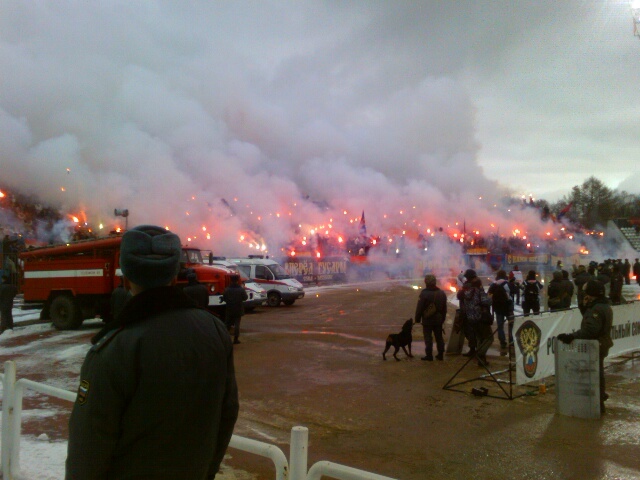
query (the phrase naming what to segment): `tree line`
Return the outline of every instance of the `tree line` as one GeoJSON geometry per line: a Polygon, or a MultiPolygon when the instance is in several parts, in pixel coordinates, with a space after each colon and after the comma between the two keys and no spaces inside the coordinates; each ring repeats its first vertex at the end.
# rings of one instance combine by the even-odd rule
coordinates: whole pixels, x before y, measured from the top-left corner
{"type": "Polygon", "coordinates": [[[640,195],[632,194],[625,191],[612,190],[601,181],[592,175],[580,185],[574,186],[569,193],[556,202],[551,204],[544,200],[538,200],[539,207],[546,208],[558,218],[562,217],[582,226],[588,229],[592,229],[598,226],[605,226],[609,220],[620,219],[640,219],[640,195]]]}

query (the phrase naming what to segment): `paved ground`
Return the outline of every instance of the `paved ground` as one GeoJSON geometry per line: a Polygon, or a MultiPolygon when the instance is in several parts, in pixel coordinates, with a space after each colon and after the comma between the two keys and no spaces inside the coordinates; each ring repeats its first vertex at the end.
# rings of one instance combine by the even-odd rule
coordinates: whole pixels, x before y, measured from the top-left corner
{"type": "MultiPolygon", "coordinates": [[[[295,425],[307,426],[310,432],[309,465],[320,460],[329,460],[401,479],[588,478],[640,478],[640,460],[634,452],[639,452],[640,426],[637,421],[640,410],[640,361],[608,368],[607,379],[611,395],[606,416],[595,422],[556,416],[554,388],[545,395],[524,396],[511,400],[484,398],[441,389],[467,359],[459,356],[447,356],[444,362],[421,362],[424,350],[420,326],[414,327],[413,360],[400,353],[401,362],[381,359],[386,334],[399,331],[402,322],[412,316],[418,292],[403,284],[395,286],[369,285],[313,294],[290,308],[269,309],[244,317],[242,341],[236,356],[242,408],[238,434],[277,443],[288,454],[289,430],[295,425]]],[[[252,471],[251,460],[232,452],[228,465],[252,471]]],[[[493,371],[508,365],[495,348],[489,353],[493,371]]],[[[460,378],[476,378],[482,371],[472,363],[460,373],[460,378]]],[[[496,385],[480,381],[475,385],[488,387],[491,393],[501,394],[496,385]]],[[[514,397],[531,389],[514,389],[514,397]]],[[[474,383],[460,387],[468,392],[474,383]]],[[[270,478],[265,472],[259,478],[270,478]]]]}
{"type": "MultiPolygon", "coordinates": [[[[608,412],[601,420],[589,421],[555,415],[555,394],[552,386],[545,395],[525,395],[512,400],[475,397],[467,393],[475,383],[463,385],[464,394],[441,389],[467,359],[448,355],[443,362],[421,362],[424,350],[420,326],[414,327],[413,359],[399,353],[400,361],[381,359],[386,335],[397,332],[404,321],[412,316],[418,293],[408,281],[397,284],[374,284],[331,289],[309,289],[306,298],[290,307],[263,308],[243,318],[241,341],[235,353],[237,375],[240,389],[241,411],[235,434],[278,445],[288,457],[290,429],[298,424],[309,428],[309,466],[320,460],[327,460],[400,479],[413,480],[452,478],[473,479],[615,479],[640,478],[640,423],[640,359],[607,368],[608,412]]],[[[19,375],[74,390],[88,339],[95,333],[99,322],[90,322],[79,332],[58,332],[45,325],[30,336],[0,337],[0,360],[19,357],[19,375]]],[[[35,395],[26,399],[26,409],[55,409],[55,414],[25,420],[25,433],[45,434],[54,441],[66,438],[67,406],[35,395]]],[[[274,479],[270,462],[230,448],[221,479],[274,479]]],[[[507,367],[507,360],[493,348],[488,354],[494,371],[507,367]]],[[[482,371],[473,363],[460,373],[460,378],[476,378],[482,371]]],[[[478,382],[492,393],[500,394],[494,383],[478,382]]],[[[529,391],[515,388],[514,396],[529,391]]],[[[451,314],[445,331],[450,331],[451,314]]]]}

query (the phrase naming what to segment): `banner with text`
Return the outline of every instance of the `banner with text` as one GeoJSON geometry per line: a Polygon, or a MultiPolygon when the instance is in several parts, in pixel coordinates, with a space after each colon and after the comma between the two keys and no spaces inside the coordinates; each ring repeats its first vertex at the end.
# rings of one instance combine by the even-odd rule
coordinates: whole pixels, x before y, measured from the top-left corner
{"type": "MultiPolygon", "coordinates": [[[[578,309],[515,318],[513,331],[516,355],[516,385],[522,385],[555,375],[555,351],[558,333],[570,333],[579,329],[582,319],[582,315],[578,309]]],[[[640,350],[640,301],[627,304],[613,306],[613,323],[611,331],[611,337],[614,343],[609,352],[609,357],[614,357],[636,350],[640,350]]]]}

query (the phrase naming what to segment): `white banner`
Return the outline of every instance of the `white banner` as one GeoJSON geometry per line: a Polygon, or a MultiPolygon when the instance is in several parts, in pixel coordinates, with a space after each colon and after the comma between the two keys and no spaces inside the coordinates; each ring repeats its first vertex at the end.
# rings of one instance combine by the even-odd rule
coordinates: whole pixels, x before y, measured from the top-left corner
{"type": "MultiPolygon", "coordinates": [[[[515,318],[513,331],[516,355],[516,385],[522,385],[555,375],[555,348],[557,335],[561,333],[571,333],[579,329],[582,319],[582,315],[578,309],[515,318]]],[[[611,337],[614,343],[609,352],[609,357],[615,357],[634,350],[640,350],[640,301],[628,304],[613,306],[613,323],[611,331],[611,337]]]]}

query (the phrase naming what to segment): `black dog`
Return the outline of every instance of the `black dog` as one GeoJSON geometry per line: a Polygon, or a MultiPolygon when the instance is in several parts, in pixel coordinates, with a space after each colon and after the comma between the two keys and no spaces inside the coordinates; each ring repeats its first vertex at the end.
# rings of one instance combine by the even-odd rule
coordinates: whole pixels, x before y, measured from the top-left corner
{"type": "Polygon", "coordinates": [[[403,324],[401,332],[397,334],[391,334],[387,337],[385,349],[383,353],[383,360],[386,360],[386,353],[392,346],[396,349],[393,354],[394,358],[398,361],[400,360],[396,355],[401,347],[408,357],[413,357],[411,353],[413,319],[411,318],[403,324]],[[406,348],[404,347],[408,347],[408,353],[406,348]]]}

